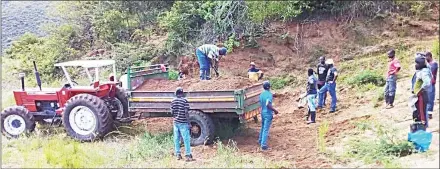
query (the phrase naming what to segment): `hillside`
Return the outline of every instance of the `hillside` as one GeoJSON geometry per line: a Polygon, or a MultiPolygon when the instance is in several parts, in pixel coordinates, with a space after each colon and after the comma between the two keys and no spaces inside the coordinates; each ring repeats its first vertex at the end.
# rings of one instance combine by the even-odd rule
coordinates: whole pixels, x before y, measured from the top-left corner
{"type": "Polygon", "coordinates": [[[47,15],[46,11],[47,11],[54,7],[52,6],[53,2],[47,1],[1,1],[2,15],[2,54],[6,48],[10,47],[11,43],[15,40],[21,36],[26,32],[33,33],[39,36],[43,36],[47,35],[43,28],[44,24],[57,24],[61,21],[56,18],[47,15]]]}
{"type": "MultiPolygon", "coordinates": [[[[174,160],[173,153],[171,118],[154,118],[138,121],[128,126],[122,126],[99,142],[81,143],[71,140],[61,128],[50,128],[42,124],[29,138],[9,139],[2,137],[2,167],[153,167],[180,168],[185,167],[222,168],[337,168],[346,167],[377,168],[381,167],[396,168],[439,168],[439,100],[437,95],[434,117],[428,130],[433,132],[434,137],[429,151],[425,153],[404,154],[409,150],[406,140],[410,121],[410,113],[406,102],[409,95],[410,78],[413,72],[413,54],[419,51],[432,51],[438,59],[439,15],[439,3],[410,2],[411,10],[423,3],[424,12],[410,14],[396,10],[397,4],[378,3],[371,6],[363,2],[348,4],[349,9],[357,9],[367,14],[356,16],[349,12],[339,15],[319,14],[323,9],[315,4],[317,13],[308,16],[296,15],[297,11],[291,10],[282,15],[262,6],[248,6],[248,13],[256,19],[263,18],[266,22],[258,30],[254,30],[242,20],[231,20],[250,27],[232,26],[238,35],[241,29],[245,29],[253,35],[243,33],[243,37],[227,36],[230,30],[211,23],[209,12],[219,17],[222,15],[213,11],[236,5],[238,13],[246,11],[238,4],[218,1],[214,3],[158,4],[153,13],[139,13],[139,17],[145,17],[140,24],[132,17],[125,17],[121,4],[107,4],[107,7],[115,10],[104,11],[106,19],[112,18],[114,22],[95,21],[102,26],[100,36],[95,36],[97,32],[80,30],[74,25],[65,25],[45,38],[26,37],[17,41],[33,50],[17,48],[7,54],[2,67],[2,106],[11,105],[11,92],[18,84],[18,80],[6,77],[19,71],[27,71],[32,75],[32,70],[24,66],[27,58],[22,53],[32,51],[41,59],[49,58],[58,61],[78,59],[88,50],[102,47],[108,50],[106,57],[118,60],[118,72],[128,65],[170,62],[174,68],[180,56],[191,55],[192,47],[205,42],[221,42],[232,49],[220,62],[220,77],[208,82],[201,82],[196,79],[186,79],[182,81],[155,81],[144,88],[160,90],[172,90],[181,85],[194,89],[226,89],[247,86],[246,72],[251,61],[266,74],[264,80],[270,80],[274,87],[275,106],[280,112],[273,121],[269,139],[269,151],[261,152],[257,143],[261,123],[248,122],[234,133],[229,125],[220,126],[219,141],[212,145],[191,147],[196,161],[189,163],[174,160]],[[335,60],[340,76],[338,80],[338,112],[330,114],[327,109],[317,114],[317,123],[312,125],[305,124],[305,109],[296,108],[296,98],[303,92],[307,69],[315,66],[318,57],[323,55],[335,60]],[[383,97],[383,75],[386,71],[387,59],[385,53],[391,48],[396,49],[396,55],[402,63],[402,70],[399,76],[395,108],[387,110],[382,109],[383,97]],[[191,14],[192,18],[181,18],[179,24],[169,17],[167,26],[150,28],[145,25],[157,23],[153,17],[161,11],[169,12],[164,16],[179,17],[176,13],[191,14]],[[197,31],[188,31],[185,38],[171,23],[197,31]],[[204,16],[203,27],[192,27],[186,24],[196,20],[202,23],[200,15],[204,16]],[[190,9],[198,4],[207,13],[195,14],[190,9]],[[220,38],[213,40],[209,30],[224,30],[217,34],[220,38]],[[250,9],[259,9],[262,15],[257,15],[250,9]],[[383,11],[370,15],[379,6],[383,11]],[[109,25],[119,28],[112,33],[109,25]],[[133,27],[140,30],[135,33],[129,31],[133,27]],[[125,31],[130,35],[128,39],[121,33],[125,31]],[[132,25],[126,27],[124,18],[132,25]],[[47,50],[51,46],[58,50],[47,50]],[[393,148],[392,154],[386,151],[393,148]],[[85,35],[96,38],[92,40],[85,35]]],[[[60,87],[63,80],[59,77],[59,73],[50,66],[53,62],[40,62],[46,86],[60,87]]],[[[35,86],[33,77],[29,75],[27,85],[35,86]]],[[[147,10],[142,1],[135,10],[147,10]]],[[[280,5],[297,9],[294,2],[280,5]]],[[[275,2],[270,7],[284,10],[275,2]]],[[[67,11],[71,14],[80,14],[85,11],[67,11]]],[[[245,17],[233,12],[235,17],[245,17]]]]}

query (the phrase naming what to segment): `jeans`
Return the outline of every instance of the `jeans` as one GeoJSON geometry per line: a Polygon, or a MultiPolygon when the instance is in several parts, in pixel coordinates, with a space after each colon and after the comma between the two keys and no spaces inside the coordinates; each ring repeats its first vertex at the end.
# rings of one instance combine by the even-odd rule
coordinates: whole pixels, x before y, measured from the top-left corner
{"type": "Polygon", "coordinates": [[[176,156],[180,154],[180,137],[183,137],[183,139],[185,150],[185,155],[191,155],[190,140],[190,136],[189,127],[188,123],[180,123],[174,122],[173,128],[174,138],[174,144],[176,156]]]}
{"type": "Polygon", "coordinates": [[[432,84],[428,92],[428,96],[429,98],[427,106],[427,110],[428,112],[432,112],[434,107],[435,95],[435,84],[432,84]]]}
{"type": "Polygon", "coordinates": [[[210,78],[210,72],[211,64],[209,58],[201,51],[197,49],[196,51],[196,55],[199,63],[200,69],[200,79],[203,80],[209,80],[210,78]]]}
{"type": "Polygon", "coordinates": [[[307,100],[309,111],[313,111],[312,112],[316,111],[316,99],[315,101],[316,97],[316,94],[310,94],[308,95],[307,96],[307,100]]]}
{"type": "Polygon", "coordinates": [[[200,72],[200,80],[210,80],[210,69],[204,70],[201,69],[200,72]]]}
{"type": "MultiPolygon", "coordinates": [[[[325,81],[318,81],[318,90],[322,88],[325,84],[325,81]]],[[[323,98],[324,100],[323,101],[323,105],[326,105],[326,101],[325,103],[327,94],[324,94],[323,98]]],[[[319,97],[318,95],[317,97],[319,97]]]]}
{"type": "Polygon", "coordinates": [[[396,91],[396,85],[397,77],[395,75],[391,75],[387,78],[386,82],[384,92],[385,90],[384,94],[385,100],[387,104],[393,104],[396,91]]]}
{"type": "Polygon", "coordinates": [[[322,107],[324,99],[324,95],[328,92],[327,91],[329,92],[331,97],[332,97],[331,102],[331,108],[330,106],[331,111],[335,111],[336,109],[337,98],[336,95],[336,82],[332,82],[334,83],[325,83],[325,85],[319,90],[319,94],[318,107],[322,107]]]}
{"type": "Polygon", "coordinates": [[[310,119],[309,118],[309,117],[311,118],[310,121],[315,122],[316,112],[316,94],[310,94],[308,95],[307,95],[308,111],[307,119],[306,120],[310,119]]]}
{"type": "Polygon", "coordinates": [[[264,113],[262,113],[262,124],[260,133],[259,138],[259,143],[262,148],[265,147],[267,147],[267,141],[269,134],[269,130],[272,122],[273,116],[271,115],[264,115],[264,113]]]}

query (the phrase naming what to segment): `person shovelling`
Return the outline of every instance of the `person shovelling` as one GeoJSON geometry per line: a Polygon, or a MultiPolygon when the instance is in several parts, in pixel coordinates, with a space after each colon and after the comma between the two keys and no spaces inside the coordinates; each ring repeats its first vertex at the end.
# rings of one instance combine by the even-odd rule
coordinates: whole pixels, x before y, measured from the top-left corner
{"type": "Polygon", "coordinates": [[[199,63],[200,69],[200,79],[203,80],[210,80],[210,70],[213,65],[215,71],[218,77],[217,63],[219,61],[220,57],[226,55],[227,51],[227,49],[223,47],[219,47],[215,45],[211,44],[204,44],[196,49],[196,55],[199,63]],[[212,62],[212,61],[215,61],[214,66],[212,62]]]}
{"type": "Polygon", "coordinates": [[[257,69],[255,63],[253,62],[250,63],[250,68],[248,70],[248,75],[249,79],[254,80],[252,81],[257,81],[261,80],[263,76],[263,72],[259,69],[257,69]]]}
{"type": "Polygon", "coordinates": [[[316,98],[318,91],[317,81],[318,81],[315,76],[314,73],[313,69],[308,69],[308,74],[307,89],[307,95],[308,113],[306,119],[307,120],[307,124],[314,123],[315,123],[316,113],[316,98]],[[309,119],[310,116],[310,121],[309,119]]]}
{"type": "Polygon", "coordinates": [[[412,81],[412,90],[411,90],[414,95],[411,99],[412,103],[414,103],[413,110],[413,118],[415,122],[420,122],[425,125],[424,126],[425,128],[428,127],[428,123],[427,106],[429,99],[428,93],[431,86],[431,82],[432,74],[430,69],[427,65],[427,63],[424,54],[420,53],[416,53],[415,64],[416,62],[415,67],[416,71],[413,76],[412,81]]]}
{"type": "Polygon", "coordinates": [[[400,63],[398,60],[395,56],[395,52],[394,50],[390,50],[387,54],[389,59],[388,66],[388,71],[386,77],[386,83],[384,91],[384,96],[386,104],[385,108],[388,109],[389,109],[395,106],[393,104],[394,102],[397,84],[397,74],[400,70],[401,66],[400,67],[400,63]]]}

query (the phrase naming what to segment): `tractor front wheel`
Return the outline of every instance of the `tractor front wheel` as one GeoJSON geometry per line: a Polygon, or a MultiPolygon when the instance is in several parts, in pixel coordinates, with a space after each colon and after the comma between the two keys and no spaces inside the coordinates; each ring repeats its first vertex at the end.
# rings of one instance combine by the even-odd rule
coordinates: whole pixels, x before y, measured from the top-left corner
{"type": "Polygon", "coordinates": [[[9,138],[17,138],[21,135],[23,134],[27,135],[33,131],[34,131],[36,125],[33,117],[26,108],[19,106],[14,106],[12,107],[6,108],[1,114],[1,130],[3,134],[4,135],[9,138]]]}
{"type": "Polygon", "coordinates": [[[98,97],[88,94],[80,94],[76,95],[68,100],[63,114],[63,121],[65,129],[70,136],[77,140],[82,141],[89,141],[101,138],[111,131],[113,126],[113,120],[109,110],[104,101],[98,97]]]}
{"type": "Polygon", "coordinates": [[[194,110],[190,110],[189,113],[189,121],[191,126],[190,130],[191,140],[191,145],[195,146],[200,145],[204,145],[208,144],[212,142],[214,138],[214,133],[215,127],[213,121],[209,116],[204,113],[200,111],[194,110]]]}

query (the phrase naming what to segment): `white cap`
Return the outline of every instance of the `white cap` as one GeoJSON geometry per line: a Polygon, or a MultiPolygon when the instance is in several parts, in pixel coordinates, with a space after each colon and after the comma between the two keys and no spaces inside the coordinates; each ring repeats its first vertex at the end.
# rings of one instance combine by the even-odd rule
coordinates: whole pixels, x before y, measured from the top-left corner
{"type": "Polygon", "coordinates": [[[255,63],[253,62],[251,62],[250,65],[255,65],[255,63]]]}
{"type": "Polygon", "coordinates": [[[334,64],[334,63],[333,59],[327,59],[325,63],[328,64],[334,64]]]}

